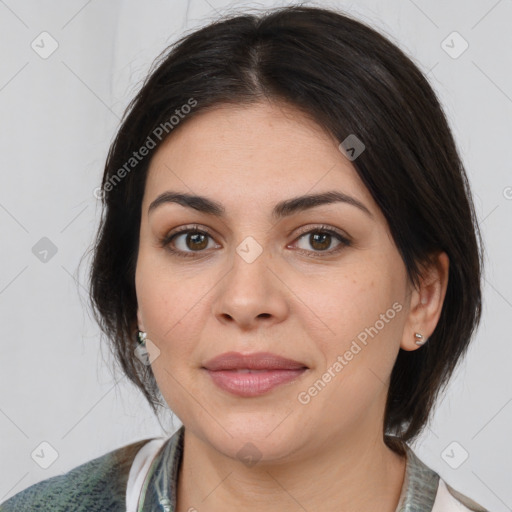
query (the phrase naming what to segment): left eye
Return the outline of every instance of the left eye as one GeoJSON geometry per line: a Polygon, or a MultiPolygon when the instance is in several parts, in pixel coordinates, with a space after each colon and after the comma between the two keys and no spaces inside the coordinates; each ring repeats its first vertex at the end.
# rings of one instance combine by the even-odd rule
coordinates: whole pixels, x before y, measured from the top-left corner
{"type": "MultiPolygon", "coordinates": [[[[343,244],[344,240],[339,234],[326,231],[310,231],[300,236],[297,240],[305,239],[310,246],[316,251],[324,252],[332,246],[333,236],[338,242],[338,246],[343,244]]],[[[307,247],[299,247],[302,249],[309,250],[307,247]]]]}
{"type": "Polygon", "coordinates": [[[312,251],[306,248],[299,247],[299,251],[311,257],[321,257],[339,252],[346,246],[351,246],[351,241],[350,240],[338,232],[323,226],[309,231],[308,231],[300,235],[297,239],[299,244],[302,239],[306,239],[307,244],[315,249],[312,251]],[[333,236],[338,242],[334,249],[328,250],[331,247],[333,236]]]}

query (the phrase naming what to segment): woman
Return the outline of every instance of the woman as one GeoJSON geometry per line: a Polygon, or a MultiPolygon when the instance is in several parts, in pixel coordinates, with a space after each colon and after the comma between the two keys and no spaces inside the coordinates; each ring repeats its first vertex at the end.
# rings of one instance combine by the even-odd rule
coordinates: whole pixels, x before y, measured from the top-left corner
{"type": "Polygon", "coordinates": [[[52,510],[289,511],[440,511],[485,509],[452,488],[415,456],[409,445],[426,426],[439,392],[464,354],[481,315],[481,241],[467,178],[441,107],[431,87],[416,66],[393,44],[369,27],[341,13],[320,8],[288,7],[257,16],[236,16],[218,21],[185,37],[165,52],[132,102],[109,153],[102,184],[105,213],[95,246],[90,291],[98,322],[111,341],[124,372],[140,388],[156,412],[159,405],[168,406],[184,424],[172,437],[138,441],[29,488],[7,501],[0,510],[31,510],[41,505],[52,510]]]}

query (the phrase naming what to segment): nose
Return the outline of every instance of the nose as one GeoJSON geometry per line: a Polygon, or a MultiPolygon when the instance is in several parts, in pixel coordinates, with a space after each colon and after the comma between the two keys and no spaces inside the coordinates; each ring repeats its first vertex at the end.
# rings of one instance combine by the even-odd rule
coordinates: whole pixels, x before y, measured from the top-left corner
{"type": "Polygon", "coordinates": [[[287,296],[288,289],[272,264],[274,260],[269,250],[264,250],[253,260],[245,257],[243,252],[235,252],[232,267],[224,277],[219,284],[213,306],[213,313],[219,322],[226,324],[236,324],[240,329],[251,330],[263,325],[269,326],[283,321],[288,313],[289,307],[287,296]]]}

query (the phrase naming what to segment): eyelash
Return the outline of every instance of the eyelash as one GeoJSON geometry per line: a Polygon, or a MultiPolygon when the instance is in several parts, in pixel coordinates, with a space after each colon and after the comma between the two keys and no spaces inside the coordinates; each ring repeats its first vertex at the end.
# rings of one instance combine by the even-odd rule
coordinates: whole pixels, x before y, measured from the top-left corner
{"type": "MultiPolygon", "coordinates": [[[[206,228],[201,228],[197,225],[186,226],[168,234],[159,240],[159,246],[169,251],[174,255],[185,258],[195,258],[202,252],[206,252],[206,250],[198,251],[183,251],[172,248],[171,243],[177,236],[184,234],[191,233],[208,235],[213,238],[211,232],[206,228]]],[[[331,255],[340,251],[345,247],[351,246],[351,241],[340,233],[328,226],[323,225],[301,232],[295,240],[299,239],[306,235],[317,233],[327,234],[335,237],[341,243],[335,249],[327,251],[307,251],[303,249],[298,249],[298,252],[309,257],[318,258],[326,257],[322,255],[331,255]]]]}

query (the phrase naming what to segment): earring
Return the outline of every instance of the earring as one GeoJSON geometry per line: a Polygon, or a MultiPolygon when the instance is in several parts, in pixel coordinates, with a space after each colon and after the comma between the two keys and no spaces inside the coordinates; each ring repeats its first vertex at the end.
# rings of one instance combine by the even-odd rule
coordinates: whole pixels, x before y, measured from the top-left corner
{"type": "Polygon", "coordinates": [[[416,343],[416,344],[420,346],[427,342],[428,341],[428,337],[427,339],[422,339],[425,337],[419,333],[415,333],[416,343]]]}
{"type": "Polygon", "coordinates": [[[138,331],[138,340],[140,345],[145,345],[147,334],[146,332],[138,331]]]}

